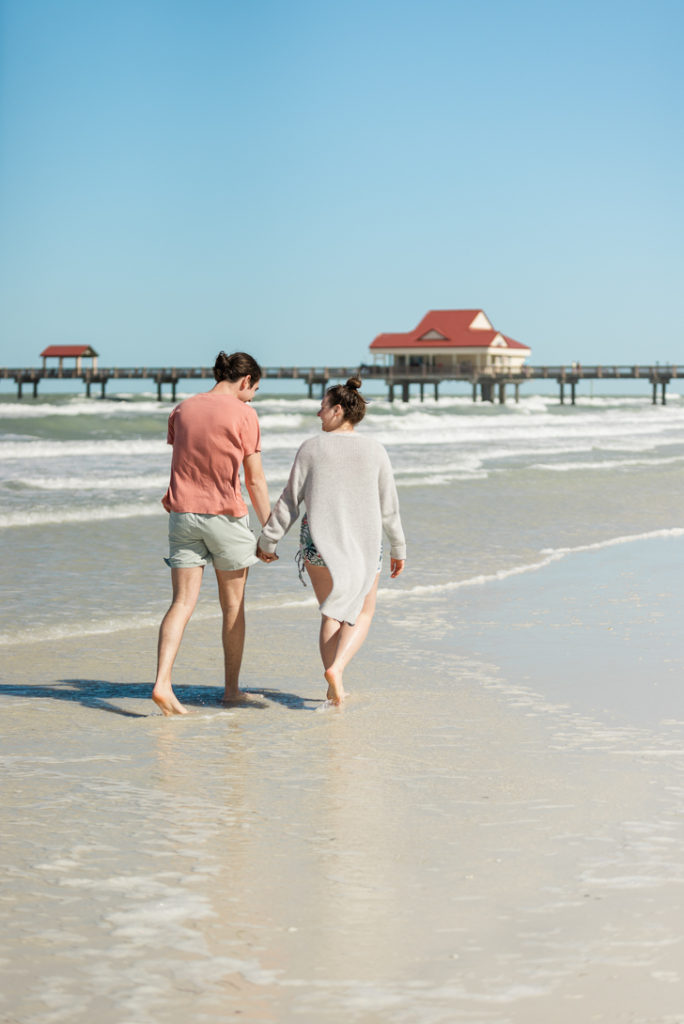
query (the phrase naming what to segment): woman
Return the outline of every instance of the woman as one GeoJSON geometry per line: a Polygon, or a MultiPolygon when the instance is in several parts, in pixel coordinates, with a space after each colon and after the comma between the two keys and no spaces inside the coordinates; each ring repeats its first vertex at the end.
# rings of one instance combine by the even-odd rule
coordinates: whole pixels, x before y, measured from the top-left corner
{"type": "Polygon", "coordinates": [[[261,533],[256,553],[265,561],[275,560],[277,543],[297,520],[302,502],[307,506],[300,533],[300,558],[306,568],[322,613],[319,642],[329,702],[338,705],[345,699],[343,672],[366,638],[374,612],[382,555],[382,530],[391,543],[391,578],[396,578],[405,568],[405,541],[400,519],[397,494],[389,459],[384,448],[376,440],[356,434],[354,428],[365,416],[366,400],[358,393],[362,382],[356,377],[327,389],[318,413],[323,433],[304,442],[297,453],[288,482],[261,533]]]}

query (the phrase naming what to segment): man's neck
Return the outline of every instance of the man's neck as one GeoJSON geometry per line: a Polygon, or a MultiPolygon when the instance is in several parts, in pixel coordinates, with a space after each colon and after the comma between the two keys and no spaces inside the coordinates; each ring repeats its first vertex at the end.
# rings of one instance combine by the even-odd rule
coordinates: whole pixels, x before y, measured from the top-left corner
{"type": "Polygon", "coordinates": [[[235,381],[223,380],[218,382],[217,382],[211,390],[211,393],[230,395],[237,397],[240,387],[240,381],[235,381]]]}

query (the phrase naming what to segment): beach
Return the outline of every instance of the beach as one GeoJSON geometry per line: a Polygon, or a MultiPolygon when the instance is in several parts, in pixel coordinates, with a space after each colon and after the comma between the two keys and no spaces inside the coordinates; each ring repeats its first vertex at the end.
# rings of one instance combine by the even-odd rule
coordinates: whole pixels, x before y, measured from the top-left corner
{"type": "MultiPolygon", "coordinates": [[[[296,536],[286,538],[275,566],[255,566],[247,586],[248,631],[242,683],[251,698],[241,707],[222,709],[220,629],[213,582],[208,578],[176,664],[176,690],[193,714],[168,720],[149,701],[158,623],[169,599],[164,515],[158,508],[168,464],[163,430],[168,410],[149,399],[85,410],[79,400],[43,402],[44,414],[0,406],[7,427],[0,452],[1,531],[10,559],[0,631],[5,865],[2,898],[0,1021],[25,1024],[98,1021],[111,1024],[174,1024],[186,1021],[532,1024],[601,1021],[616,1024],[680,1024],[684,1020],[683,849],[684,727],[682,605],[684,407],[653,408],[636,400],[595,401],[563,413],[539,398],[510,409],[471,407],[463,401],[372,407],[366,428],[386,444],[395,467],[409,552],[405,575],[391,582],[385,565],[372,633],[345,680],[351,696],[341,709],[326,707],[317,652],[318,610],[293,569],[296,536]]],[[[266,470],[274,500],[299,442],[316,430],[315,402],[268,399],[260,406],[266,470]]]]}

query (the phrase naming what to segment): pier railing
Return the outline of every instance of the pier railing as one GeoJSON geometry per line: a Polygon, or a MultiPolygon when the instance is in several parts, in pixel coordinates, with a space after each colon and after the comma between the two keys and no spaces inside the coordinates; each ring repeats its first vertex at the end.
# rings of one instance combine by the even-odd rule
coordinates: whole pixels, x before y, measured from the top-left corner
{"type": "MultiPolygon", "coordinates": [[[[396,388],[400,388],[402,401],[409,401],[411,389],[418,389],[422,401],[426,386],[431,385],[437,400],[440,385],[447,382],[466,382],[471,385],[473,400],[494,401],[498,393],[498,402],[505,403],[507,387],[513,387],[518,402],[521,385],[533,380],[555,380],[558,385],[561,405],[565,402],[566,386],[570,389],[571,404],[575,404],[577,384],[587,380],[643,380],[651,383],[653,404],[657,402],[660,388],[662,404],[666,404],[666,387],[672,380],[684,376],[684,366],[658,362],[649,364],[616,365],[612,364],[585,365],[577,363],[562,365],[523,366],[516,371],[499,366],[477,369],[466,363],[450,366],[385,366],[377,364],[363,364],[351,367],[331,366],[281,366],[264,368],[265,379],[299,380],[307,386],[309,398],[317,391],[322,395],[330,382],[358,375],[365,379],[381,380],[387,385],[389,400],[394,401],[396,388]]],[[[96,369],[52,366],[43,368],[0,368],[0,379],[11,380],[17,385],[17,396],[22,399],[24,386],[31,386],[33,398],[37,397],[40,382],[62,379],[82,380],[89,398],[93,386],[99,386],[101,397],[105,397],[107,387],[114,382],[149,380],[155,383],[159,400],[163,398],[163,385],[170,387],[172,400],[176,400],[178,382],[204,379],[213,380],[212,367],[116,367],[96,369]]]]}

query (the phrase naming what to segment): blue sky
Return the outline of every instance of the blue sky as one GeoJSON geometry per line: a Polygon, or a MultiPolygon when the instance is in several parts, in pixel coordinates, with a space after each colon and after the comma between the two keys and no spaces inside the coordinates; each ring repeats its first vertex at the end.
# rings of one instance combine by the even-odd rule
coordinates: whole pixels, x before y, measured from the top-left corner
{"type": "Polygon", "coordinates": [[[451,0],[235,2],[212,0],[0,0],[0,366],[36,365],[46,343],[90,343],[100,352],[102,365],[192,365],[212,362],[219,348],[249,350],[265,365],[356,364],[378,332],[410,330],[429,308],[483,308],[497,328],[532,347],[532,363],[684,361],[683,316],[683,5],[677,2],[462,2],[451,0]]]}

